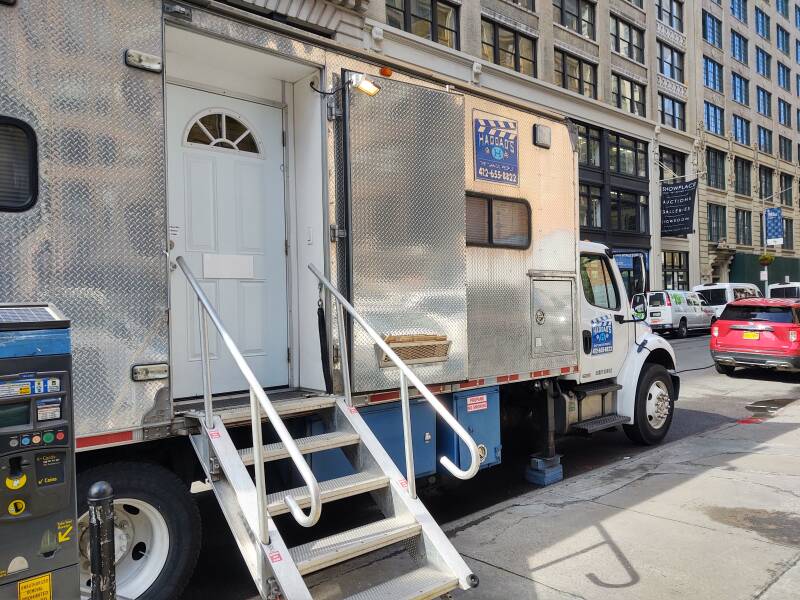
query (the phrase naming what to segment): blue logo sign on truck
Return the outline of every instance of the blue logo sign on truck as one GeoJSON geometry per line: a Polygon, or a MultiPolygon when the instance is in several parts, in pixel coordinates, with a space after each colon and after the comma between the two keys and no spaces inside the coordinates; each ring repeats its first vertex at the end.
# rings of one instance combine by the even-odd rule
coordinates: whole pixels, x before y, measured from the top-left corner
{"type": "Polygon", "coordinates": [[[518,131],[517,122],[489,115],[482,115],[473,117],[475,160],[475,179],[515,186],[519,186],[518,131]]]}
{"type": "Polygon", "coordinates": [[[613,321],[611,315],[605,315],[591,320],[591,331],[592,343],[591,354],[595,355],[613,352],[613,321]]]}

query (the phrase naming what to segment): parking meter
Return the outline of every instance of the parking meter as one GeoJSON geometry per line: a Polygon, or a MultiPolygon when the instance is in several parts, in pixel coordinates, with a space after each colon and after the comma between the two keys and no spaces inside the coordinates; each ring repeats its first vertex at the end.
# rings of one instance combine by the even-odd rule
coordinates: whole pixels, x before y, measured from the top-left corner
{"type": "Polygon", "coordinates": [[[80,599],[77,535],[74,432],[71,387],[71,357],[70,324],[54,307],[45,304],[19,305],[0,304],[0,600],[76,600],[80,599]]]}

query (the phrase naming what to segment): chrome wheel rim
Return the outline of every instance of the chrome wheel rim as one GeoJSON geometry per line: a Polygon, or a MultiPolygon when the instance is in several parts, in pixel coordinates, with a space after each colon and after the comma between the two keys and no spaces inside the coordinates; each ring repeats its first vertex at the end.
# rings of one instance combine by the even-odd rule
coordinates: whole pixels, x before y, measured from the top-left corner
{"type": "Polygon", "coordinates": [[[655,381],[651,385],[647,392],[646,407],[646,414],[650,427],[656,430],[661,429],[667,421],[670,413],[670,399],[668,390],[666,384],[662,381],[655,381]]]}

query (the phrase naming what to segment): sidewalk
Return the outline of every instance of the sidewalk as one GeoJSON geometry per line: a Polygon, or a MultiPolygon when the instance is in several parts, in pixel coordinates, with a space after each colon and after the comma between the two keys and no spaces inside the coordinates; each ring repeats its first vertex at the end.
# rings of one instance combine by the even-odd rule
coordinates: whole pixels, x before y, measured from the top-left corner
{"type": "Polygon", "coordinates": [[[741,599],[786,600],[800,597],[800,402],[795,402],[761,423],[734,423],[667,445],[636,457],[519,497],[445,527],[455,545],[480,578],[480,587],[472,592],[455,594],[458,599],[537,600],[595,599],[634,600],[678,599],[729,600],[741,599]]]}

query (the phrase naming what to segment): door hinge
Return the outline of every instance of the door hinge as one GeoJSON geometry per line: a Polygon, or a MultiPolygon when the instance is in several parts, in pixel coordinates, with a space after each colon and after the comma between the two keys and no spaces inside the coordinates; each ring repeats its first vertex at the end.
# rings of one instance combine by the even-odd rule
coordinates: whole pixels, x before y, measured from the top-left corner
{"type": "Polygon", "coordinates": [[[286,147],[286,131],[282,131],[282,146],[285,147],[286,147]]]}
{"type": "Polygon", "coordinates": [[[285,240],[284,245],[284,251],[286,256],[288,256],[289,252],[289,244],[288,240],[285,240]]]}
{"type": "Polygon", "coordinates": [[[287,347],[287,362],[290,363],[292,362],[292,357],[291,348],[287,347]]]}

